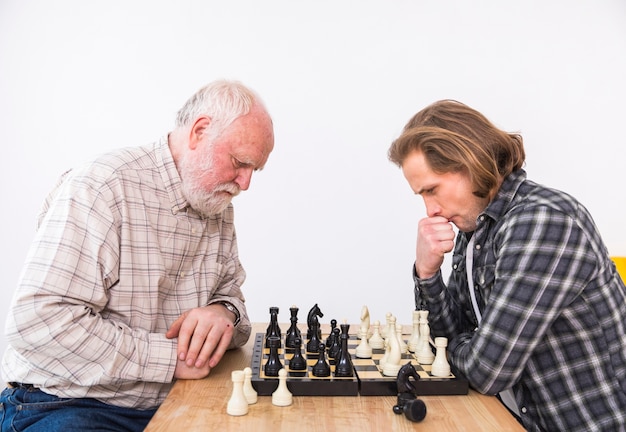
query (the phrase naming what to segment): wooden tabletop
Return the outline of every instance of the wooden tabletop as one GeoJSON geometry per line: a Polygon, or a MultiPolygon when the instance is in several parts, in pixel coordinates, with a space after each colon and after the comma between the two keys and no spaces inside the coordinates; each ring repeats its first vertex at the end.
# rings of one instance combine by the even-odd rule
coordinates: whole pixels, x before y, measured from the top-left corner
{"type": "MultiPolygon", "coordinates": [[[[392,408],[396,403],[396,396],[294,396],[292,405],[285,407],[273,406],[270,396],[259,396],[256,404],[250,405],[248,414],[241,416],[232,416],[225,413],[232,391],[231,371],[251,366],[254,336],[245,347],[227,352],[220,363],[207,378],[200,380],[178,380],[146,429],[147,432],[177,431],[201,431],[214,430],[222,432],[303,431],[439,431],[523,431],[523,428],[495,397],[482,395],[470,389],[469,394],[461,396],[420,396],[427,406],[427,414],[424,420],[418,423],[409,421],[405,416],[394,414],[392,408]]],[[[253,324],[252,334],[265,331],[267,324],[253,324]]]]}

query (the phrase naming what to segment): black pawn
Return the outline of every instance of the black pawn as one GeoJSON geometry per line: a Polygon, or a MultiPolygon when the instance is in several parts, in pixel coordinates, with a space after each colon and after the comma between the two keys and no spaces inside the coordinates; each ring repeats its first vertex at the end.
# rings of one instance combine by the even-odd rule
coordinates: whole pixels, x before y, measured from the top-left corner
{"type": "Polygon", "coordinates": [[[318,347],[319,351],[319,356],[317,361],[312,370],[313,375],[317,377],[328,377],[331,373],[330,366],[326,360],[325,347],[324,343],[319,343],[318,347]]]}
{"type": "Polygon", "coordinates": [[[267,339],[267,343],[269,344],[269,350],[268,359],[264,367],[264,372],[266,376],[270,376],[274,377],[279,375],[279,370],[283,368],[278,352],[280,345],[280,338],[272,336],[267,339]]]}
{"type": "Polygon", "coordinates": [[[311,332],[311,336],[306,346],[307,352],[313,353],[318,352],[321,342],[318,336],[319,322],[316,315],[312,321],[311,332]]]}
{"type": "Polygon", "coordinates": [[[297,314],[299,309],[294,306],[290,308],[291,315],[290,322],[291,320],[291,325],[287,331],[285,339],[285,346],[289,348],[295,348],[295,338],[301,338],[301,333],[297,326],[298,319],[297,314]]]}
{"type": "Polygon", "coordinates": [[[335,372],[335,377],[350,377],[354,376],[354,369],[350,354],[348,350],[348,333],[349,325],[345,324],[341,324],[342,333],[341,334],[341,352],[339,360],[336,359],[335,372]]]}
{"type": "Polygon", "coordinates": [[[307,369],[307,365],[306,360],[302,355],[301,348],[302,342],[300,338],[295,339],[294,353],[289,363],[289,369],[291,370],[302,371],[307,369]]]}

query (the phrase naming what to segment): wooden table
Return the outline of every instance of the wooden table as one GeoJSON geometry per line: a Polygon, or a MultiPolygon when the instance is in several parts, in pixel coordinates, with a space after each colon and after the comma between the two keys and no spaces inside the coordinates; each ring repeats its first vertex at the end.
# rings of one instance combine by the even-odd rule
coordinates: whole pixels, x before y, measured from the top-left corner
{"type": "Polygon", "coordinates": [[[255,333],[264,331],[268,324],[254,324],[251,338],[245,347],[227,352],[223,359],[207,378],[200,380],[178,380],[146,429],[146,432],[171,431],[206,431],[213,430],[222,432],[303,431],[437,431],[524,431],[522,427],[495,397],[482,395],[471,390],[467,396],[421,396],[427,407],[427,414],[424,420],[418,423],[411,422],[402,415],[393,414],[392,408],[396,401],[396,396],[351,396],[347,397],[309,396],[294,396],[292,405],[287,407],[274,406],[271,402],[271,396],[259,396],[257,403],[249,406],[249,413],[243,416],[231,416],[226,413],[226,407],[232,391],[231,372],[250,366],[255,333]]]}

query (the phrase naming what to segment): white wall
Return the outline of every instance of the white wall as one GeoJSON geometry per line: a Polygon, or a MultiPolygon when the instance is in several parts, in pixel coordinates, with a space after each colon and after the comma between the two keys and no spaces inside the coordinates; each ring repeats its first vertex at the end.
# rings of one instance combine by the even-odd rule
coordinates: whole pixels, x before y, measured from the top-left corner
{"type": "Polygon", "coordinates": [[[276,147],[264,171],[253,176],[252,189],[235,200],[241,256],[249,274],[245,289],[252,320],[266,322],[270,305],[281,307],[281,321],[288,322],[290,304],[301,307],[301,322],[316,301],[328,317],[357,322],[362,305],[368,305],[373,321],[391,312],[409,324],[413,301],[410,267],[413,259],[416,221],[425,215],[421,199],[412,194],[398,169],[385,159],[387,148],[413,113],[439,98],[456,98],[482,111],[500,127],[524,134],[527,152],[527,169],[531,178],[571,192],[590,208],[612,254],[626,255],[624,172],[626,156],[623,128],[626,94],[626,4],[623,0],[493,1],[346,1],[244,0],[238,1],[0,0],[0,136],[3,142],[0,168],[0,265],[2,301],[0,323],[4,320],[32,234],[39,205],[61,172],[88,157],[113,148],[150,142],[171,129],[175,112],[194,91],[207,82],[222,77],[240,79],[262,94],[275,120],[276,147]]]}

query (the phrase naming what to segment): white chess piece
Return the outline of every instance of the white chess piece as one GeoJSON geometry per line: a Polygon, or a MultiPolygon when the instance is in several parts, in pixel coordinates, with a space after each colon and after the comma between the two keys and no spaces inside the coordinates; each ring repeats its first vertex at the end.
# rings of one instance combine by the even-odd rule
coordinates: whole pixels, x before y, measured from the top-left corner
{"type": "Polygon", "coordinates": [[[389,350],[382,372],[386,376],[397,376],[398,373],[401,367],[400,363],[401,361],[401,350],[396,331],[396,318],[391,316],[390,323],[390,330],[387,339],[389,346],[389,350]]]}
{"type": "Polygon", "coordinates": [[[376,349],[384,349],[385,345],[384,340],[381,335],[380,332],[380,323],[377,319],[373,325],[374,329],[373,333],[370,339],[369,340],[369,344],[371,348],[376,349]]]}
{"type": "Polygon", "coordinates": [[[396,334],[399,344],[401,353],[405,353],[408,351],[408,347],[403,338],[402,332],[403,328],[401,324],[396,323],[396,334]]]}
{"type": "Polygon", "coordinates": [[[420,339],[419,324],[419,311],[415,310],[412,314],[412,333],[408,343],[408,350],[413,353],[417,352],[417,347],[418,349],[420,339]]]}
{"type": "Polygon", "coordinates": [[[355,354],[357,358],[372,358],[372,349],[368,342],[368,336],[367,338],[368,329],[362,326],[360,330],[360,335],[361,341],[355,350],[355,354]]]}
{"type": "Polygon", "coordinates": [[[246,367],[243,371],[244,371],[244,380],[243,389],[244,395],[249,405],[250,404],[256,404],[258,397],[256,390],[253,388],[251,380],[252,375],[252,371],[250,367],[246,367]]]}
{"type": "Polygon", "coordinates": [[[233,391],[227,405],[227,414],[234,416],[241,416],[247,414],[249,407],[243,391],[243,384],[245,377],[243,370],[236,370],[231,372],[231,379],[233,383],[233,391]]]}
{"type": "Polygon", "coordinates": [[[292,404],[293,400],[292,393],[288,390],[287,383],[287,373],[284,368],[279,370],[279,383],[277,388],[272,394],[272,404],[278,406],[288,406],[292,404]]]}
{"type": "Polygon", "coordinates": [[[361,319],[361,328],[365,328],[366,333],[365,333],[367,338],[371,337],[370,332],[370,316],[368,308],[365,304],[362,308],[360,319],[361,319]]]}
{"type": "Polygon", "coordinates": [[[381,374],[389,354],[389,350],[390,348],[389,343],[389,339],[385,339],[384,341],[384,345],[385,351],[383,355],[379,360],[378,366],[381,372],[381,374]]]}
{"type": "Polygon", "coordinates": [[[390,328],[390,320],[392,316],[391,312],[387,312],[386,315],[386,320],[385,325],[381,327],[381,336],[385,339],[386,339],[390,336],[388,335],[390,328]]]}
{"type": "Polygon", "coordinates": [[[428,322],[428,311],[421,310],[420,313],[420,339],[419,350],[416,354],[418,362],[425,365],[431,364],[434,360],[434,355],[431,348],[430,343],[430,328],[428,322]]]}
{"type": "Polygon", "coordinates": [[[431,373],[433,376],[440,377],[446,377],[450,375],[451,371],[450,366],[447,360],[446,349],[448,341],[446,337],[436,337],[434,340],[436,349],[436,353],[435,358],[432,364],[431,373]]]}

